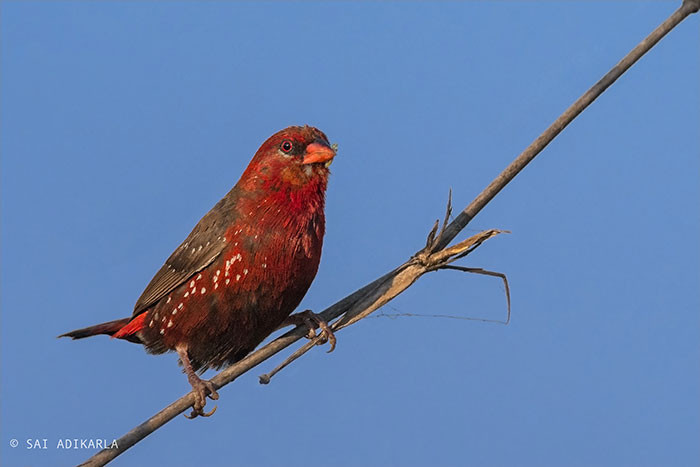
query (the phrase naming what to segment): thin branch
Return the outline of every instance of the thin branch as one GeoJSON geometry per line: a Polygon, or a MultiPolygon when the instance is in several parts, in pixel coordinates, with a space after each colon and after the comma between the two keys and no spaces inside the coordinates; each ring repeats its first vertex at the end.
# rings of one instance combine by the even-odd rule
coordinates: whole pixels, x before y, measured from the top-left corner
{"type": "Polygon", "coordinates": [[[309,350],[316,345],[320,345],[320,339],[318,337],[311,339],[301,347],[298,349],[280,364],[268,373],[259,376],[259,380],[260,384],[270,384],[271,378],[283,369],[303,355],[309,350]]]}
{"type": "MultiPolygon", "coordinates": [[[[447,226],[436,241],[429,241],[425,249],[420,251],[404,264],[336,303],[320,314],[328,322],[345,314],[348,318],[338,329],[350,325],[385,304],[412,284],[423,274],[436,266],[434,254],[445,256],[446,247],[480,210],[567,126],[578,115],[666,34],[688,16],[700,9],[700,0],[684,0],[682,6],[648,36],[570,107],[512,163],[447,226]]],[[[87,466],[103,466],[163,425],[188,409],[194,401],[194,395],[190,392],[168,406],[117,440],[118,448],[101,450],[81,465],[87,466]]],[[[222,371],[211,380],[219,389],[303,337],[306,333],[305,329],[295,328],[222,371]]],[[[301,356],[303,349],[316,343],[312,340],[299,350],[301,356]]],[[[437,233],[437,224],[432,236],[437,233]]],[[[448,254],[448,259],[455,256],[448,254]]],[[[469,248],[459,253],[467,252],[469,248]]]]}

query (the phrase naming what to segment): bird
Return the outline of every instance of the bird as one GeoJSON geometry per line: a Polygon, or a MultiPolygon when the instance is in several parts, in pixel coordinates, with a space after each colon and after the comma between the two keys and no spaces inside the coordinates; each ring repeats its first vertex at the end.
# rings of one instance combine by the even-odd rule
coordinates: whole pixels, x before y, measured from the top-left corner
{"type": "Polygon", "coordinates": [[[290,126],[269,137],[259,148],[236,184],[198,223],[157,272],[136,302],[132,316],[79,329],[57,336],[79,339],[102,334],[143,345],[149,354],[176,353],[195,395],[190,418],[212,415],[215,409],[205,413],[206,398],[218,400],[217,387],[210,381],[201,379],[197,373],[228,366],[244,358],[274,331],[288,325],[309,325],[309,337],[314,337],[317,328],[322,342],[329,342],[332,350],[335,346],[335,338],[327,323],[310,310],[293,314],[315,278],[319,266],[325,230],[325,196],[330,172],[329,167],[337,152],[337,145],[331,145],[323,132],[312,126],[290,126]]]}

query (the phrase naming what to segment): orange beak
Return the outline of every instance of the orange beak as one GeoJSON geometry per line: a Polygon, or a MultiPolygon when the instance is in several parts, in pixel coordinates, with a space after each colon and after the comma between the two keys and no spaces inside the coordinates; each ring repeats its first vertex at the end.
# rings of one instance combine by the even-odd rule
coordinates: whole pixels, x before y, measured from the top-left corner
{"type": "Polygon", "coordinates": [[[328,166],[331,160],[335,157],[336,151],[332,148],[324,144],[318,143],[311,143],[306,148],[305,155],[302,162],[303,164],[320,163],[327,163],[328,166]]]}

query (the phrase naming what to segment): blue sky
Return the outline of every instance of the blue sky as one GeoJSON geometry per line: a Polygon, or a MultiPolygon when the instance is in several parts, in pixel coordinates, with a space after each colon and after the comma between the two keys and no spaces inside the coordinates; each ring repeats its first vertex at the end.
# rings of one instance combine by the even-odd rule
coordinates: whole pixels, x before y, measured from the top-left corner
{"type": "MultiPolygon", "coordinates": [[[[327,195],[327,231],[320,271],[301,307],[320,310],[401,263],[421,247],[451,188],[456,209],[462,208],[559,114],[679,5],[680,1],[352,3],[214,2],[1,2],[0,78],[2,217],[2,339],[0,460],[3,465],[74,465],[95,451],[55,449],[60,438],[116,438],[188,391],[174,355],[149,357],[140,346],[99,337],[74,343],[54,336],[77,327],[130,315],[136,299],[157,269],[203,214],[232,187],[258,147],[269,135],[291,124],[314,124],[340,145],[327,195]],[[48,450],[26,449],[26,439],[48,438],[48,450]]],[[[514,311],[510,326],[430,318],[372,318],[339,333],[336,352],[313,351],[261,387],[256,378],[282,360],[281,354],[220,391],[219,411],[210,419],[176,419],[114,461],[114,465],[274,465],[689,466],[700,462],[699,230],[700,78],[697,15],[679,26],[572,124],[473,221],[459,239],[489,227],[513,231],[487,242],[463,264],[505,272],[510,280],[514,311]]],[[[451,272],[430,273],[384,309],[388,312],[431,313],[498,319],[505,315],[504,287],[497,279],[451,272]]]]}

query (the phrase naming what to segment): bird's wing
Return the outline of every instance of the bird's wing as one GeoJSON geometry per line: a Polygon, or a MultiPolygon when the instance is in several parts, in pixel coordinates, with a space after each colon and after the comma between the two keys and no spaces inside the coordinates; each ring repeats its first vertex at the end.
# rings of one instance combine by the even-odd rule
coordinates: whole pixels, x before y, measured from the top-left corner
{"type": "Polygon", "coordinates": [[[208,213],[202,218],[185,240],[172,254],[150,282],[136,303],[133,315],[135,317],[148,309],[191,277],[211,264],[227,246],[224,236],[227,227],[233,221],[234,211],[228,207],[224,198],[208,213]]]}

